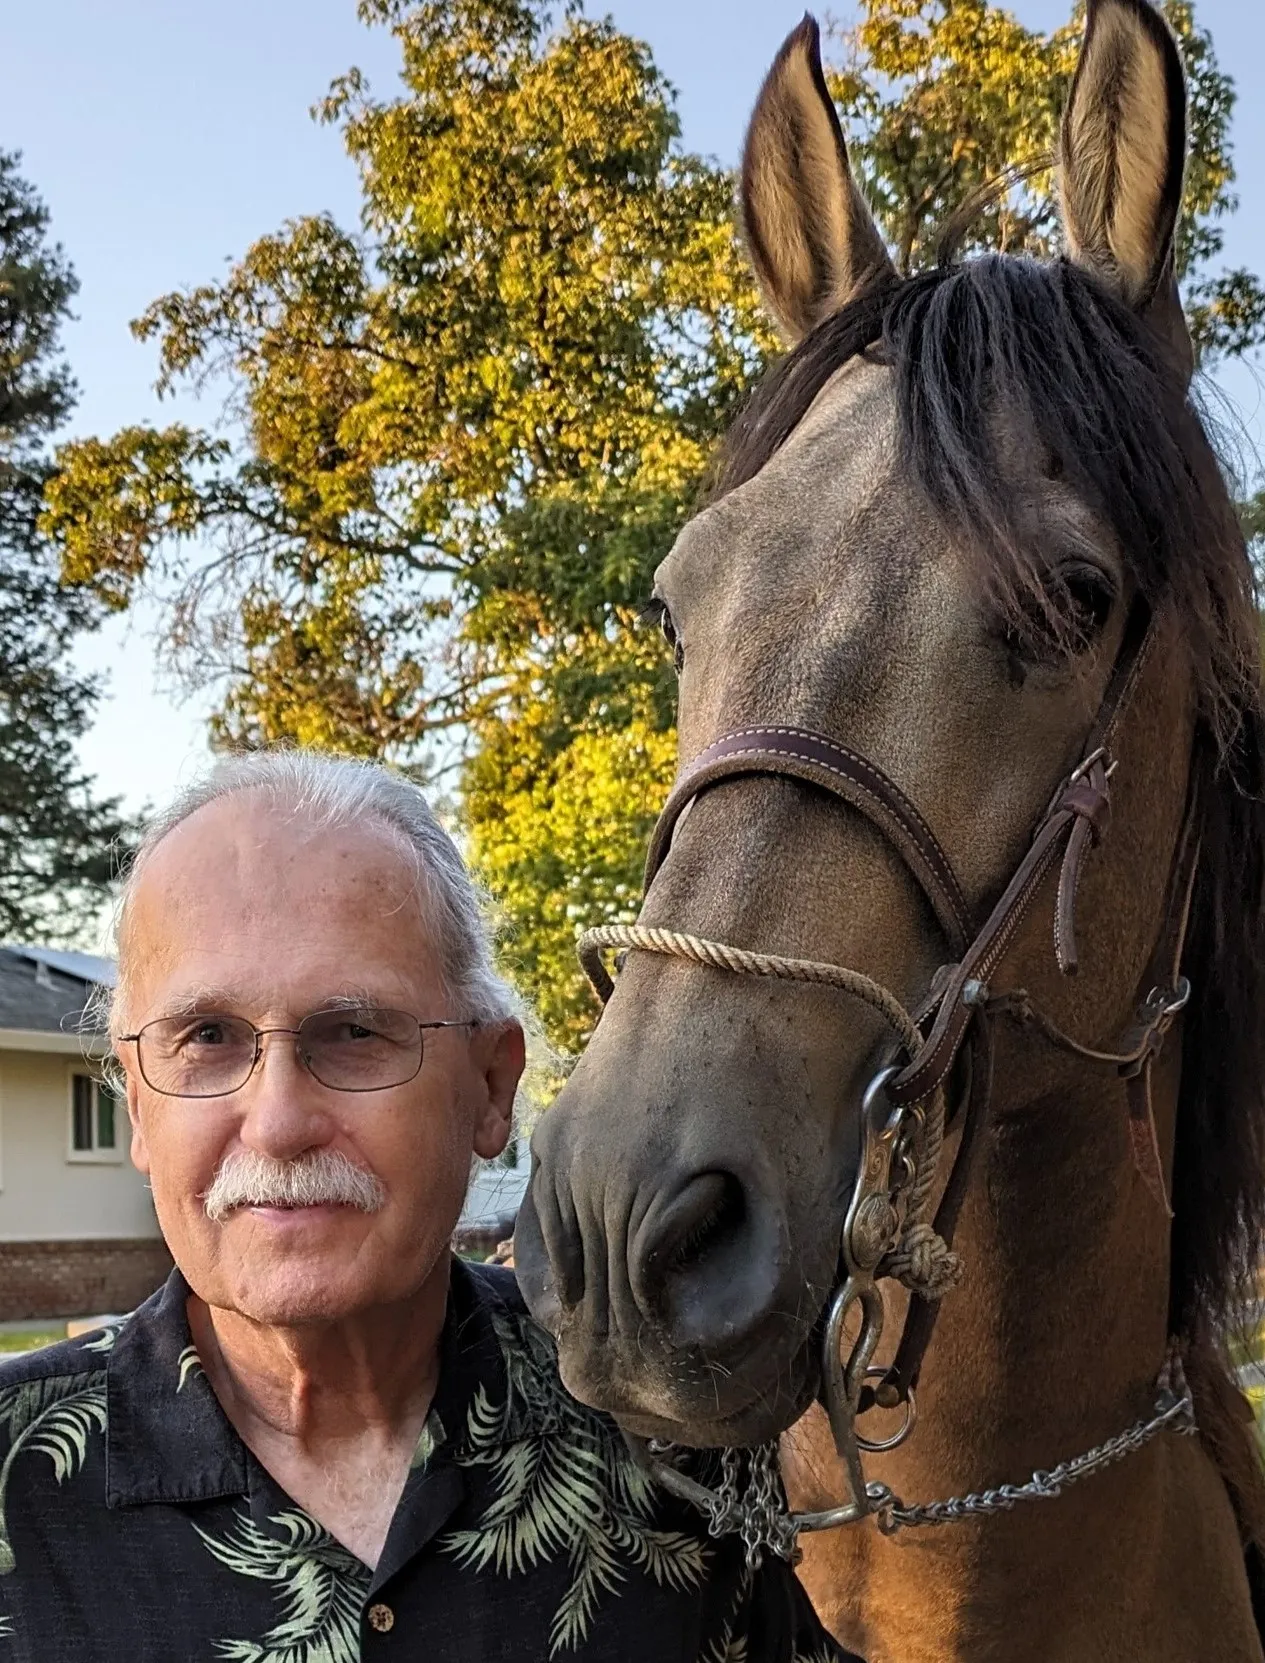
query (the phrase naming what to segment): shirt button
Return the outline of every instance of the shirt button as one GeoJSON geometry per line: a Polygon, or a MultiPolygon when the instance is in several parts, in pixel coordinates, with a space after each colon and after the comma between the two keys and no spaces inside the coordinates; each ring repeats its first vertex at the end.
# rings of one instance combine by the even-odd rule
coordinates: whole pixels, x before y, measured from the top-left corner
{"type": "Polygon", "coordinates": [[[390,1606],[384,1603],[375,1603],[368,1608],[367,1617],[370,1627],[378,1633],[387,1633],[394,1627],[395,1615],[390,1606]]]}

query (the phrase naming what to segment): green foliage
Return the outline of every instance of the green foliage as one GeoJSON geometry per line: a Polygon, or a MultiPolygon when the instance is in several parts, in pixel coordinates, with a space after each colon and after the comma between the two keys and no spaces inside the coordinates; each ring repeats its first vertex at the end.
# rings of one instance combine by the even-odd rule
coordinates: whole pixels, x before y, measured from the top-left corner
{"type": "Polygon", "coordinates": [[[1265,492],[1260,492],[1248,501],[1240,505],[1240,520],[1246,537],[1250,543],[1265,535],[1265,492]]]}
{"type": "Polygon", "coordinates": [[[899,268],[906,273],[935,262],[940,228],[975,194],[1012,169],[1038,169],[1033,178],[982,210],[971,231],[976,246],[1012,251],[1050,252],[1057,231],[1048,160],[1056,144],[1059,113],[1076,57],[1079,29],[1074,22],[1048,36],[1027,29],[1006,10],[979,0],[862,0],[856,25],[836,33],[844,61],[830,77],[831,92],[847,117],[855,166],[888,237],[899,268]]]}
{"type": "Polygon", "coordinates": [[[93,683],[66,670],[76,636],[98,613],[90,596],[60,587],[58,557],[38,528],[42,493],[49,471],[46,443],[74,405],[74,385],[59,350],[59,332],[77,285],[61,251],[47,241],[48,213],[17,172],[18,157],[0,152],[0,939],[71,939],[87,925],[112,875],[111,844],[125,830],[115,803],[98,801],[77,765],[73,745],[89,724],[96,695],[93,683]]]}
{"type": "Polygon", "coordinates": [[[676,749],[660,643],[642,638],[588,652],[579,662],[553,666],[549,697],[517,700],[501,721],[483,726],[480,747],[465,772],[465,811],[474,863],[501,906],[510,926],[505,952],[515,979],[535,992],[541,1019],[555,1044],[578,1050],[594,1019],[591,998],[576,972],[575,935],[594,923],[630,919],[638,908],[645,846],[675,771],[676,749]]]}
{"type": "MultiPolygon", "coordinates": [[[[73,577],[108,606],[126,605],[142,578],[171,598],[170,648],[188,676],[220,685],[219,742],[250,745],[290,738],[418,767],[459,756],[469,849],[509,921],[507,955],[558,1042],[580,1044],[594,1013],[571,950],[579,926],[634,911],[645,835],[674,768],[670,671],[659,646],[628,628],[703,481],[715,443],[774,349],[732,228],[732,176],[680,148],[673,97],[645,46],[571,5],[552,15],[545,0],[361,0],[362,19],[393,31],[402,57],[402,90],[383,100],[352,70],[315,112],[340,127],[363,182],[362,228],[352,235],[322,216],[293,222],[256,243],[222,281],[159,299],[134,327],[159,348],[160,383],[228,386],[230,424],[220,433],[140,429],[64,448],[44,519],[73,577]]],[[[1043,36],[984,0],[863,0],[834,77],[863,175],[900,261],[909,270],[933,257],[937,225],[1012,163],[1033,170],[975,220],[966,246],[1050,251],[1057,234],[1048,168],[1080,21],[1043,36]]],[[[1234,200],[1227,133],[1234,95],[1187,0],[1167,0],[1191,68],[1196,120],[1181,257],[1190,313],[1204,354],[1245,351],[1265,328],[1265,298],[1251,274],[1209,277],[1234,200]]]]}

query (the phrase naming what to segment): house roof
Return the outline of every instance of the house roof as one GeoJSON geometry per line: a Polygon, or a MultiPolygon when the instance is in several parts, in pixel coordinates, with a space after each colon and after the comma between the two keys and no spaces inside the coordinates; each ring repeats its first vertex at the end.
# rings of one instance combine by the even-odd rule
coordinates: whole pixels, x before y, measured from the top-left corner
{"type": "Polygon", "coordinates": [[[87,983],[111,987],[116,986],[117,968],[113,959],[81,952],[51,948],[38,945],[10,944],[6,949],[87,983]]]}
{"type": "Polygon", "coordinates": [[[17,945],[0,947],[0,1029],[78,1035],[82,1013],[95,984],[114,985],[114,967],[112,961],[88,955],[17,945]]]}

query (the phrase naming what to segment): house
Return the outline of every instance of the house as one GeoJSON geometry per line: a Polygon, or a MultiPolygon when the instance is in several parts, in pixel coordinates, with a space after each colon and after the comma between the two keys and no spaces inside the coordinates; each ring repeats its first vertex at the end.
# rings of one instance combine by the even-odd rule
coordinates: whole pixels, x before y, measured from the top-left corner
{"type": "Polygon", "coordinates": [[[454,1239],[454,1245],[458,1251],[484,1257],[512,1235],[516,1216],[530,1182],[530,1153],[526,1136],[513,1140],[501,1159],[477,1163],[454,1239]]]}
{"type": "MultiPolygon", "coordinates": [[[[129,1162],[127,1110],[103,1082],[99,1066],[108,1049],[102,1033],[83,1032],[85,1008],[95,987],[114,985],[111,960],[39,947],[0,947],[0,1321],[129,1311],[159,1285],[171,1267],[146,1182],[129,1162]]],[[[456,1239],[488,1250],[509,1231],[528,1181],[528,1154],[515,1146],[507,1161],[482,1164],[473,1181],[456,1239]]]]}
{"type": "Polygon", "coordinates": [[[103,1035],[81,1033],[84,1009],[96,985],[113,983],[113,965],[107,959],[37,947],[0,947],[0,1320],[70,1316],[131,1309],[157,1287],[171,1267],[145,1180],[129,1163],[127,1112],[101,1079],[99,1064],[107,1050],[103,1035]]]}

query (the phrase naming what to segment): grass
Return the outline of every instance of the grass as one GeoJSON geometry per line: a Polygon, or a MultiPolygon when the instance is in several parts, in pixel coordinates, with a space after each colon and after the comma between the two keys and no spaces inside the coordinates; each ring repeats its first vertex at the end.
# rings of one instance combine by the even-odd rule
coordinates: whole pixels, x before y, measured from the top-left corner
{"type": "Polygon", "coordinates": [[[65,1332],[33,1331],[0,1331],[0,1354],[26,1351],[37,1349],[59,1342],[65,1338],[65,1332]]]}

